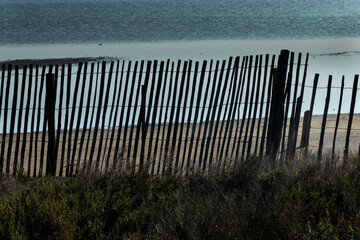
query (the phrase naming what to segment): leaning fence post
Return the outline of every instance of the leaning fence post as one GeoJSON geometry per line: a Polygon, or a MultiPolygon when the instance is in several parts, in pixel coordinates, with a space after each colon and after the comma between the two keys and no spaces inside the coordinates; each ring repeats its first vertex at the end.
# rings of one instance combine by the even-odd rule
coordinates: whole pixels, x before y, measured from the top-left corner
{"type": "Polygon", "coordinates": [[[47,155],[46,174],[49,175],[55,176],[56,170],[56,165],[55,142],[55,100],[56,102],[55,95],[55,79],[54,74],[47,74],[46,77],[46,91],[45,114],[45,121],[47,122],[48,126],[48,150],[47,155]]]}
{"type": "MultiPolygon", "coordinates": [[[[146,96],[146,87],[145,85],[141,85],[141,97],[142,95],[141,102],[141,107],[140,112],[138,128],[141,127],[142,135],[142,142],[140,158],[139,167],[139,172],[141,172],[143,170],[145,150],[146,136],[146,130],[147,132],[145,121],[145,114],[146,96]],[[141,126],[139,126],[140,123],[141,126]]],[[[136,161],[136,159],[133,160],[136,161]]]]}
{"type": "Polygon", "coordinates": [[[276,155],[277,152],[280,146],[281,137],[283,120],[284,116],[284,104],[285,96],[284,98],[285,83],[288,64],[289,52],[288,50],[282,50],[278,60],[278,64],[274,83],[273,84],[273,91],[271,103],[271,107],[269,121],[268,134],[266,152],[267,155],[276,155]]]}
{"type": "Polygon", "coordinates": [[[311,121],[311,115],[310,110],[307,110],[304,115],[303,123],[302,134],[300,147],[303,148],[307,148],[308,146],[309,141],[309,137],[311,121]]]}

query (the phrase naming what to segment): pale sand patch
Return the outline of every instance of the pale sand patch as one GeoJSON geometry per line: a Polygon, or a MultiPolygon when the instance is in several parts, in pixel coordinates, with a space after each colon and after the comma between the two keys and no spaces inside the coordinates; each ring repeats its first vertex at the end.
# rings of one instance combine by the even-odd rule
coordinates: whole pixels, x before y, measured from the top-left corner
{"type": "MultiPolygon", "coordinates": [[[[168,133],[168,125],[159,127],[155,125],[153,134],[152,149],[149,156],[148,148],[150,144],[151,130],[151,124],[148,128],[144,151],[145,160],[144,164],[148,166],[150,172],[154,165],[154,173],[157,173],[158,167],[161,172],[164,165],[168,167],[171,160],[173,161],[172,167],[177,160],[177,153],[179,153],[178,162],[178,166],[186,168],[187,162],[182,161],[188,158],[191,143],[192,129],[193,125],[189,124],[189,131],[186,139],[187,126],[185,123],[181,134],[180,132],[181,126],[179,123],[175,146],[172,152],[174,125],[170,134],[168,156],[165,156],[166,137],[168,133]],[[180,133],[182,139],[180,150],[178,145],[180,133]],[[154,150],[156,146],[156,140],[158,139],[157,151],[155,155],[154,150]],[[157,131],[160,129],[159,137],[157,138],[157,131]],[[186,143],[186,151],[183,149],[186,143]],[[162,137],[164,133],[165,138],[162,137]]],[[[134,151],[136,131],[136,126],[133,131],[130,153],[128,158],[129,142],[131,128],[128,129],[125,143],[124,140],[124,128],[122,128],[119,143],[119,150],[117,156],[114,155],[118,134],[118,129],[115,129],[115,134],[109,157],[109,168],[113,167],[112,166],[115,159],[118,165],[125,169],[125,166],[131,167],[135,158],[135,166],[137,171],[139,166],[142,141],[142,137],[140,132],[136,159],[134,156],[134,151]]],[[[226,159],[226,165],[232,164],[235,157],[235,151],[231,157],[232,150],[237,148],[239,137],[239,131],[235,140],[235,128],[238,124],[235,120],[231,138],[227,135],[222,156],[220,155],[223,144],[222,140],[219,145],[219,139],[223,140],[226,126],[226,122],[224,122],[223,130],[220,135],[221,121],[218,126],[218,131],[214,145],[212,163],[222,165],[226,159]],[[229,143],[228,153],[226,150],[229,143]]],[[[196,125],[192,148],[190,155],[189,167],[197,168],[199,163],[200,155],[202,144],[204,144],[203,155],[205,154],[210,126],[209,124],[205,138],[203,136],[205,128],[204,122],[201,126],[200,138],[198,136],[199,124],[196,125]],[[196,143],[199,138],[199,145],[195,153],[196,143]]],[[[74,161],[74,172],[78,162],[79,151],[82,132],[80,130],[77,142],[74,142],[75,134],[74,130],[72,134],[70,158],[68,156],[69,141],[68,134],[65,144],[63,142],[63,136],[61,132],[60,137],[58,155],[58,159],[61,159],[63,146],[65,150],[63,172],[65,175],[68,158],[70,165],[72,162],[73,148],[76,143],[76,149],[74,161]]],[[[92,163],[94,169],[97,163],[98,155],[100,156],[98,168],[105,170],[110,143],[111,129],[108,136],[106,129],[104,132],[100,155],[99,155],[100,139],[101,130],[99,130],[97,136],[97,140],[94,146],[94,153],[92,163]],[[106,144],[106,152],[104,150],[106,144]]],[[[322,122],[322,116],[313,116],[312,121],[309,144],[309,150],[316,153],[318,148],[322,122]]],[[[344,150],[348,121],[348,114],[342,114],[340,120],[337,135],[335,153],[342,155],[344,150]]],[[[332,150],[335,122],[336,124],[336,115],[329,115],[327,121],[324,142],[324,146],[323,153],[328,155],[332,150]]],[[[360,141],[360,115],[354,115],[352,128],[349,145],[349,153],[357,153],[360,141]]],[[[89,148],[87,153],[85,152],[88,138],[88,130],[86,133],[84,141],[79,165],[83,166],[84,160],[89,161],[94,131],[92,130],[90,134],[89,148]]],[[[30,134],[27,134],[27,140],[24,157],[24,167],[26,173],[28,168],[30,141],[30,134]]],[[[37,144],[38,147],[36,163],[38,172],[40,168],[42,135],[40,132],[37,144]]],[[[13,139],[10,167],[10,172],[12,172],[16,146],[16,134],[13,139]]],[[[257,121],[255,121],[255,125],[252,143],[251,153],[254,153],[255,149],[257,132],[257,121]]],[[[5,172],[7,167],[6,162],[9,135],[7,135],[5,149],[3,171],[5,172]]],[[[35,144],[34,141],[30,168],[32,177],[35,155],[35,144]]],[[[43,173],[45,169],[48,136],[46,135],[44,152],[43,173]]],[[[247,121],[245,121],[244,128],[240,145],[240,156],[243,150],[244,137],[247,121]]],[[[21,133],[18,156],[18,167],[20,163],[23,137],[21,133]]],[[[301,118],[297,143],[299,147],[301,138],[302,122],[301,118]]],[[[209,145],[208,160],[210,155],[213,141],[209,141],[209,145]]],[[[57,172],[59,175],[60,160],[57,162],[57,172]]],[[[258,140],[258,145],[257,152],[259,152],[261,137],[258,140]]],[[[249,136],[252,121],[250,121],[248,136],[249,136]]],[[[262,120],[260,129],[262,129],[263,122],[262,120]]],[[[247,145],[244,152],[247,153],[247,145]]],[[[261,130],[258,135],[261,136],[261,130]]]]}

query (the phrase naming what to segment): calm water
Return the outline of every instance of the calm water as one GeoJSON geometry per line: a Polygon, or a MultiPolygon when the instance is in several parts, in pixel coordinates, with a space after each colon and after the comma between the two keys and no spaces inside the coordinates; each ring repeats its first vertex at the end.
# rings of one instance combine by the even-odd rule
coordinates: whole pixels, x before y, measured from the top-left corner
{"type": "Polygon", "coordinates": [[[298,39],[319,38],[360,37],[360,0],[211,0],[102,0],[98,1],[84,0],[0,0],[0,45],[13,44],[75,43],[100,43],[187,40],[229,39],[298,39]]]}

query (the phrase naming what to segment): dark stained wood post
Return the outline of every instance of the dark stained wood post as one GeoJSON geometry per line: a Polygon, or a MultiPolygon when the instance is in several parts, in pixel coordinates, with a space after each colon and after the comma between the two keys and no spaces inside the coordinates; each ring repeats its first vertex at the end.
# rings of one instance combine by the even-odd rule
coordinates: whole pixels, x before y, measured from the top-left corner
{"type": "Polygon", "coordinates": [[[310,126],[311,120],[310,110],[309,110],[305,112],[303,122],[302,135],[300,147],[302,148],[306,148],[308,147],[309,139],[310,126]]]}
{"type": "Polygon", "coordinates": [[[146,87],[145,85],[141,85],[141,106],[139,119],[138,123],[137,128],[140,128],[141,126],[142,134],[142,143],[140,157],[139,168],[139,172],[143,171],[145,154],[146,133],[145,115],[146,103],[146,87]]]}
{"type": "Polygon", "coordinates": [[[271,105],[270,115],[269,120],[268,137],[266,151],[266,155],[276,155],[277,152],[280,146],[282,128],[284,113],[284,102],[285,98],[284,93],[286,76],[288,64],[289,52],[288,50],[282,50],[278,60],[278,64],[276,74],[273,85],[273,91],[271,105]]]}
{"type": "Polygon", "coordinates": [[[349,116],[348,126],[347,130],[346,141],[344,151],[344,165],[345,167],[345,162],[348,157],[349,144],[351,129],[353,117],[354,111],[355,103],[357,92],[358,81],[359,75],[355,75],[354,80],[353,87],[351,104],[349,116]]]}
{"type": "Polygon", "coordinates": [[[340,93],[339,104],[337,116],[335,127],[333,140],[332,155],[332,161],[334,158],[335,150],[336,140],[337,132],[339,124],[341,112],[342,101],[343,97],[344,84],[345,80],[345,76],[343,74],[342,79],[342,81],[340,93]]]}
{"type": "Polygon", "coordinates": [[[55,141],[55,102],[56,100],[55,95],[56,91],[55,78],[54,74],[47,74],[46,77],[46,91],[45,114],[45,120],[47,121],[48,127],[48,148],[47,155],[46,174],[49,175],[55,176],[56,170],[56,165],[55,146],[56,142],[55,141]]]}
{"type": "Polygon", "coordinates": [[[324,137],[326,126],[327,117],[329,105],[330,99],[331,89],[332,77],[333,76],[329,75],[327,91],[327,95],[326,97],[324,110],[322,123],[321,132],[319,143],[318,156],[318,164],[320,164],[321,159],[322,155],[322,151],[323,145],[324,137]]]}

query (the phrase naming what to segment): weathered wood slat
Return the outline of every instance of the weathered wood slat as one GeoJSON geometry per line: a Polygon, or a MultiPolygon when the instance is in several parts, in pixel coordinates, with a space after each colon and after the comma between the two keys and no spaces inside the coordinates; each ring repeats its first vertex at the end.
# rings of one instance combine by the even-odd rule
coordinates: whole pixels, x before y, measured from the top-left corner
{"type": "MultiPolygon", "coordinates": [[[[106,63],[107,62],[103,62],[102,64],[101,73],[101,77],[99,89],[98,106],[96,114],[95,126],[94,129],[92,142],[87,169],[88,172],[92,171],[93,158],[94,156],[97,139],[98,129],[99,131],[100,119],[102,110],[103,102],[102,102],[104,94],[105,81],[106,63]]],[[[97,165],[94,170],[97,171],[98,169],[98,162],[97,165]]]]}
{"type": "MultiPolygon", "coordinates": [[[[127,148],[128,148],[127,154],[126,163],[125,169],[128,170],[130,165],[129,160],[130,162],[130,156],[129,154],[131,150],[131,143],[132,139],[127,139],[127,134],[130,117],[132,106],[133,95],[136,81],[137,70],[138,66],[138,61],[136,61],[134,66],[132,79],[131,84],[131,88],[129,94],[128,102],[128,106],[125,123],[124,130],[124,137],[122,145],[122,152],[125,152],[126,144],[128,144],[127,148]]],[[[134,114],[133,117],[135,116],[134,114]]]]}
{"type": "MultiPolygon", "coordinates": [[[[30,164],[32,163],[31,158],[32,160],[32,152],[34,144],[34,140],[33,142],[34,137],[35,119],[36,108],[37,104],[38,88],[38,81],[39,71],[39,67],[40,66],[36,65],[35,78],[35,88],[33,96],[32,116],[31,121],[30,140],[29,154],[28,163],[28,169],[27,176],[30,177],[31,175],[31,167],[32,165],[34,166],[35,164],[30,164]]],[[[34,159],[35,163],[36,163],[35,157],[34,159]]],[[[37,144],[36,141],[35,144],[37,144]]]]}
{"type": "MultiPolygon", "coordinates": [[[[162,61],[161,60],[160,67],[157,82],[157,88],[155,96],[155,101],[154,105],[152,121],[150,137],[149,148],[149,150],[151,151],[147,152],[151,154],[152,142],[151,140],[154,138],[154,131],[156,123],[156,118],[158,110],[158,107],[161,89],[163,80],[164,62],[162,61]]],[[[161,121],[161,117],[162,107],[161,105],[159,116],[157,122],[157,135],[155,144],[155,148],[151,157],[148,153],[148,160],[152,157],[151,170],[151,174],[154,174],[156,159],[156,155],[158,142],[158,138],[160,131],[161,121]]]]}
{"type": "MultiPolygon", "coordinates": [[[[195,109],[195,113],[192,130],[191,135],[189,148],[187,158],[187,168],[186,170],[188,171],[190,167],[191,159],[192,152],[195,135],[196,125],[200,130],[201,126],[201,122],[199,125],[198,123],[198,119],[202,94],[203,87],[205,75],[206,71],[207,61],[203,61],[201,73],[199,81],[199,89],[198,89],[196,105],[195,109]]],[[[197,154],[196,150],[195,152],[191,166],[193,167],[195,166],[196,152],[197,154]]],[[[204,99],[207,98],[207,90],[204,96],[204,99]]],[[[198,67],[196,64],[196,69],[195,73],[197,74],[197,71],[198,67]]],[[[203,116],[202,115],[200,121],[202,121],[203,116]]],[[[200,136],[200,132],[199,131],[198,137],[200,136]]],[[[209,83],[206,85],[209,86],[209,83]]],[[[205,102],[204,105],[202,106],[205,106],[205,102]]],[[[204,112],[204,108],[203,111],[201,112],[204,112]]],[[[194,79],[196,79],[195,76],[194,79]]]]}
{"type": "MultiPolygon", "coordinates": [[[[71,153],[73,141],[72,143],[72,134],[74,126],[75,115],[77,100],[78,93],[80,82],[83,63],[81,61],[78,65],[77,75],[75,84],[75,88],[73,94],[73,101],[71,106],[72,108],[70,119],[70,123],[68,131],[69,132],[68,141],[67,161],[68,163],[66,167],[66,176],[71,176],[73,173],[74,163],[74,159],[71,158],[71,153]]],[[[80,119],[77,120],[80,121],[80,119]]],[[[75,141],[74,144],[76,144],[75,141]]]]}
{"type": "Polygon", "coordinates": [[[327,118],[329,105],[331,94],[332,77],[333,76],[329,75],[327,91],[327,95],[326,97],[324,110],[322,124],[320,137],[319,141],[318,154],[318,164],[319,164],[321,160],[323,144],[327,118]]]}
{"type": "Polygon", "coordinates": [[[241,67],[239,78],[238,78],[236,74],[235,78],[238,83],[237,86],[235,102],[234,108],[231,119],[230,130],[229,129],[230,134],[225,153],[225,157],[230,159],[229,160],[228,166],[232,166],[232,161],[233,163],[232,155],[233,151],[232,149],[231,153],[229,156],[230,144],[234,127],[234,124],[236,116],[237,115],[235,130],[235,134],[233,140],[233,150],[237,141],[238,128],[240,120],[239,118],[240,114],[240,110],[241,102],[244,86],[245,79],[244,76],[246,72],[248,57],[243,57],[241,67]]]}
{"type": "MultiPolygon", "coordinates": [[[[20,146],[21,128],[23,123],[24,123],[22,119],[24,103],[25,99],[24,99],[26,83],[27,67],[28,66],[23,66],[23,74],[21,84],[20,103],[17,116],[17,122],[16,139],[15,152],[13,168],[13,175],[16,175],[18,171],[18,158],[20,146]]],[[[20,167],[19,171],[22,171],[23,164],[23,160],[20,159],[20,167]]],[[[17,108],[17,105],[14,107],[17,108]]]]}
{"type": "Polygon", "coordinates": [[[246,76],[248,68],[249,59],[249,55],[245,57],[245,62],[243,66],[240,78],[241,84],[241,89],[239,94],[240,94],[237,103],[238,101],[237,113],[238,111],[237,118],[237,123],[236,123],[234,139],[232,148],[231,152],[230,157],[234,163],[234,168],[236,165],[236,159],[233,159],[233,155],[235,151],[237,145],[239,145],[241,141],[241,135],[239,139],[238,137],[239,131],[239,126],[242,121],[241,116],[240,118],[241,112],[240,113],[242,102],[244,90],[246,83],[246,76]]]}
{"type": "MultiPolygon", "coordinates": [[[[199,159],[198,168],[204,171],[206,167],[207,160],[207,156],[205,148],[210,140],[210,134],[208,134],[207,135],[210,118],[212,114],[213,109],[216,103],[215,102],[215,95],[217,83],[217,75],[219,68],[220,61],[216,61],[216,64],[214,74],[213,83],[211,87],[211,91],[209,105],[205,123],[203,135],[202,142],[199,159]],[[205,155],[203,155],[204,151],[205,149],[205,155]]],[[[209,79],[210,81],[210,75],[209,77],[208,81],[209,79]]]]}
{"type": "Polygon", "coordinates": [[[353,118],[354,111],[356,99],[359,75],[355,75],[354,79],[352,95],[351,102],[350,110],[349,115],[348,125],[346,138],[344,150],[344,162],[343,166],[345,166],[348,157],[349,145],[351,130],[353,118]]]}
{"type": "MultiPolygon", "coordinates": [[[[80,143],[79,145],[78,160],[76,171],[76,174],[83,170],[86,165],[86,157],[82,158],[83,146],[85,139],[86,132],[88,128],[87,127],[88,124],[90,119],[89,120],[90,107],[92,94],[93,78],[94,73],[95,63],[91,63],[90,77],[88,90],[87,93],[88,96],[86,106],[85,116],[84,118],[85,120],[83,124],[80,143]],[[79,165],[81,159],[83,161],[82,165],[81,169],[79,165]]],[[[89,128],[91,132],[91,125],[89,125],[89,128]]],[[[84,87],[85,83],[83,86],[84,87]]]]}
{"type": "MultiPolygon", "coordinates": [[[[167,83],[167,78],[169,70],[170,62],[169,58],[166,63],[166,67],[164,75],[164,79],[163,81],[164,83],[162,87],[163,88],[160,106],[160,111],[158,119],[158,131],[157,131],[155,147],[154,152],[154,159],[156,159],[157,158],[158,148],[161,126],[161,121],[163,118],[163,111],[166,91],[167,83]]],[[[161,143],[161,148],[164,138],[165,129],[166,123],[166,115],[162,124],[162,129],[163,137],[161,143]]],[[[158,175],[160,173],[161,159],[161,152],[160,150],[160,155],[158,159],[157,169],[156,171],[158,175]]]]}
{"type": "Polygon", "coordinates": [[[261,152],[259,151],[261,150],[257,147],[260,147],[259,143],[260,135],[260,130],[263,114],[263,108],[265,103],[264,103],[266,88],[267,78],[269,59],[269,54],[266,54],[265,58],[264,73],[262,88],[262,92],[261,96],[260,105],[259,116],[257,128],[257,133],[255,145],[255,153],[261,152]]]}
{"type": "MultiPolygon", "coordinates": [[[[220,103],[225,104],[225,108],[223,112],[223,116],[222,120],[220,120],[222,111],[219,111],[219,116],[218,121],[221,126],[220,127],[219,136],[219,140],[217,145],[216,156],[217,166],[219,169],[222,163],[222,159],[219,155],[221,151],[221,146],[225,143],[226,137],[226,130],[225,133],[223,130],[225,122],[225,120],[228,124],[229,117],[226,121],[226,117],[231,113],[228,113],[229,104],[232,91],[231,92],[232,88],[236,88],[233,86],[234,82],[234,72],[237,68],[236,67],[236,62],[234,62],[234,66],[232,67],[233,58],[231,57],[230,56],[228,63],[228,65],[225,77],[225,84],[228,85],[230,74],[232,71],[232,76],[230,80],[229,89],[226,102],[224,102],[225,98],[220,103]],[[224,132],[224,135],[222,135],[223,133],[224,132]]],[[[226,92],[223,93],[226,94],[226,92]]]]}
{"type": "MultiPolygon", "coordinates": [[[[101,98],[97,97],[97,96],[99,92],[99,95],[101,90],[98,88],[99,84],[98,85],[99,82],[100,62],[98,62],[97,65],[96,75],[95,82],[94,94],[92,107],[90,121],[89,128],[92,129],[93,127],[93,123],[95,116],[96,102],[97,98],[98,100],[101,98]]],[[[89,165],[87,155],[88,157],[88,152],[90,155],[89,149],[92,131],[88,131],[85,153],[83,170],[84,172],[88,170],[89,165]]]]}
{"type": "MultiPolygon", "coordinates": [[[[109,149],[107,155],[105,166],[105,168],[107,171],[110,163],[111,154],[115,134],[116,126],[116,125],[118,122],[118,115],[119,105],[121,97],[122,84],[123,80],[125,64],[124,60],[122,63],[121,71],[120,75],[120,79],[118,79],[119,73],[119,66],[120,62],[118,60],[117,65],[115,80],[117,83],[119,80],[119,86],[117,90],[114,94],[117,95],[117,99],[116,104],[115,114],[112,127],[110,141],[109,145],[109,149]]],[[[114,165],[115,163],[115,159],[118,157],[114,155],[113,164],[113,169],[114,169],[118,166],[114,165]]]]}
{"type": "MultiPolygon", "coordinates": [[[[293,73],[294,57],[294,52],[291,52],[290,55],[290,62],[287,80],[286,84],[285,95],[286,101],[285,105],[284,120],[282,136],[281,151],[281,161],[283,161],[285,156],[285,145],[286,133],[288,118],[289,109],[290,105],[291,91],[292,77],[293,73]]],[[[289,142],[289,135],[287,139],[289,142]]]]}
{"type": "MultiPolygon", "coordinates": [[[[208,95],[211,81],[212,72],[213,60],[211,60],[208,72],[208,76],[205,93],[203,96],[200,95],[201,91],[199,91],[199,95],[200,99],[202,97],[203,99],[201,114],[200,118],[200,122],[198,125],[198,130],[195,148],[193,160],[193,164],[194,168],[196,168],[195,161],[198,160],[198,164],[197,168],[200,169],[201,160],[202,154],[199,155],[198,152],[198,148],[200,140],[202,127],[204,119],[206,106],[206,103],[208,99],[208,95]]],[[[206,65],[205,67],[203,66],[207,63],[204,60],[203,65],[202,75],[205,74],[206,70],[206,65]]],[[[200,81],[202,81],[203,76],[201,76],[200,81]]],[[[210,107],[208,110],[210,111],[210,107]]],[[[211,102],[208,103],[211,104],[211,102]]]]}
{"type": "Polygon", "coordinates": [[[262,156],[265,149],[265,143],[267,135],[267,130],[269,115],[271,101],[272,95],[271,96],[272,92],[273,81],[275,74],[274,63],[275,65],[275,55],[273,55],[271,64],[269,78],[268,85],[267,89],[268,89],[267,93],[267,97],[265,113],[262,134],[260,146],[259,155],[262,156]]]}
{"type": "Polygon", "coordinates": [[[47,122],[48,130],[48,137],[47,152],[46,171],[46,175],[55,176],[56,170],[55,144],[55,114],[56,92],[56,88],[55,75],[51,73],[46,75],[46,88],[45,111],[45,121],[47,122]]]}
{"type": "MultiPolygon", "coordinates": [[[[29,75],[27,93],[27,97],[25,115],[24,124],[22,134],[23,132],[23,139],[22,144],[21,155],[20,160],[21,158],[20,166],[20,170],[23,171],[24,174],[28,172],[30,168],[30,165],[28,165],[28,171],[25,171],[24,166],[25,155],[25,151],[27,143],[28,123],[29,119],[30,107],[31,98],[32,94],[32,90],[33,70],[33,65],[31,64],[29,68],[29,75]]],[[[26,158],[30,158],[29,154],[26,158]]],[[[1,103],[0,105],[1,107],[1,103]]]]}
{"type": "Polygon", "coordinates": [[[332,149],[332,161],[334,160],[335,154],[335,150],[336,142],[337,132],[339,124],[341,112],[342,104],[343,94],[345,81],[345,77],[343,74],[342,79],[342,80],[340,92],[340,96],[339,100],[338,111],[336,121],[334,132],[333,142],[332,149]]]}
{"type": "Polygon", "coordinates": [[[162,162],[162,166],[162,168],[161,173],[164,174],[166,166],[167,160],[167,154],[166,152],[163,154],[164,143],[168,145],[171,132],[171,128],[170,126],[172,123],[172,119],[173,118],[169,117],[169,123],[167,131],[167,136],[165,140],[165,129],[166,121],[168,118],[168,113],[172,96],[176,96],[174,90],[173,92],[171,91],[175,89],[172,84],[173,84],[174,63],[174,62],[171,63],[171,68],[169,86],[169,90],[166,107],[164,124],[162,134],[162,139],[160,151],[160,158],[161,157],[163,157],[163,160],[160,159],[161,163],[162,162]]]}
{"type": "MultiPolygon", "coordinates": [[[[113,117],[116,99],[118,98],[119,99],[120,98],[120,94],[115,94],[117,93],[118,85],[118,80],[117,82],[118,77],[118,73],[120,62],[118,59],[116,66],[115,79],[114,87],[113,85],[112,101],[110,109],[110,113],[107,126],[108,126],[108,129],[106,133],[104,148],[103,152],[103,156],[101,159],[101,169],[103,169],[103,165],[105,165],[105,171],[109,170],[108,169],[109,161],[108,162],[109,157],[108,157],[111,153],[111,146],[109,146],[109,151],[107,148],[110,132],[113,132],[114,128],[110,126],[114,126],[116,116],[113,117]],[[112,131],[109,130],[112,129],[112,131]]],[[[117,105],[115,109],[118,109],[117,105]]]]}
{"type": "MultiPolygon", "coordinates": [[[[141,61],[140,70],[137,87],[136,98],[135,103],[137,104],[135,109],[134,112],[134,116],[132,120],[132,122],[130,134],[130,138],[132,138],[132,134],[134,130],[135,122],[136,121],[135,116],[137,115],[137,111],[139,102],[140,100],[140,104],[142,99],[139,100],[141,88],[144,64],[144,61],[141,61]]],[[[134,148],[133,155],[133,160],[131,168],[131,172],[135,172],[137,158],[138,144],[139,140],[141,123],[140,120],[141,120],[140,116],[141,112],[140,112],[138,117],[136,129],[135,138],[134,148]]],[[[140,105],[140,110],[141,110],[141,106],[140,105]]],[[[128,154],[129,156],[129,151],[128,154]]]]}
{"type": "MultiPolygon", "coordinates": [[[[262,73],[262,56],[261,54],[259,58],[258,69],[257,80],[256,87],[257,85],[256,92],[254,103],[254,108],[252,120],[249,137],[248,143],[247,153],[247,157],[248,159],[251,153],[253,137],[255,126],[257,114],[258,104],[260,94],[260,90],[262,73]]],[[[256,150],[255,148],[255,152],[256,154],[256,150]]],[[[255,88],[255,87],[256,86],[252,87],[255,88]]]]}
{"type": "MultiPolygon", "coordinates": [[[[184,85],[186,86],[185,91],[182,91],[182,94],[179,95],[178,110],[174,128],[175,132],[173,133],[176,133],[180,117],[182,98],[184,98],[182,109],[182,116],[180,124],[180,129],[179,136],[176,138],[178,139],[177,146],[177,151],[176,155],[175,166],[174,167],[175,171],[181,170],[182,166],[179,166],[179,161],[181,150],[183,131],[184,126],[185,116],[187,105],[187,100],[189,93],[190,78],[192,65],[192,61],[188,61],[190,62],[185,62],[185,63],[182,75],[182,81],[180,89],[182,90],[184,89],[184,85]],[[187,68],[185,68],[185,64],[189,63],[187,68]]],[[[175,145],[173,145],[173,148],[175,151],[175,145]]],[[[173,144],[176,142],[174,140],[173,144]]]]}
{"type": "MultiPolygon", "coordinates": [[[[227,105],[230,104],[229,109],[226,120],[225,132],[224,135],[220,152],[219,159],[219,163],[220,163],[218,167],[220,167],[224,168],[226,164],[229,160],[227,154],[226,155],[224,159],[223,155],[224,151],[226,142],[227,142],[227,146],[229,146],[232,136],[232,127],[231,127],[233,123],[236,110],[234,107],[235,101],[236,90],[238,89],[241,82],[239,81],[238,80],[238,73],[239,69],[240,57],[236,57],[235,59],[234,66],[232,72],[230,87],[229,92],[229,96],[227,100],[227,105]],[[231,100],[229,103],[230,95],[230,91],[231,93],[231,100]],[[230,132],[229,130],[230,127],[230,132]],[[229,132],[229,137],[228,135],[229,132]]],[[[223,123],[225,122],[225,112],[224,114],[223,123]]],[[[222,130],[219,131],[222,132],[222,130]]]]}
{"type": "MultiPolygon", "coordinates": [[[[11,80],[12,69],[12,65],[10,63],[8,66],[7,80],[5,96],[4,116],[4,122],[2,138],[1,157],[2,164],[1,165],[1,174],[3,174],[3,167],[5,151],[6,138],[7,134],[7,125],[8,127],[7,121],[9,120],[7,120],[9,105],[9,96],[11,80]]],[[[7,159],[6,160],[6,173],[10,172],[9,171],[8,167],[9,169],[8,161],[11,161],[7,159]]],[[[8,149],[11,149],[9,146],[8,149]]]]}
{"type": "MultiPolygon", "coordinates": [[[[253,56],[250,56],[249,60],[248,71],[246,89],[244,106],[243,113],[241,120],[240,130],[239,135],[238,141],[235,153],[235,165],[238,160],[240,150],[240,146],[242,137],[243,129],[245,124],[247,111],[248,107],[250,91],[251,77],[252,68],[253,56]]],[[[246,141],[244,138],[244,142],[246,141]]]]}
{"type": "MultiPolygon", "coordinates": [[[[101,129],[99,142],[97,156],[96,162],[95,171],[98,171],[100,166],[100,172],[102,169],[102,165],[101,167],[100,164],[101,156],[102,145],[101,143],[103,142],[104,134],[106,119],[106,114],[108,106],[109,96],[110,89],[112,80],[112,76],[114,64],[113,60],[110,64],[110,67],[108,77],[107,85],[106,89],[104,102],[102,105],[103,110],[102,111],[102,124],[101,129]]],[[[106,63],[103,63],[105,66],[103,69],[102,75],[105,75],[106,71],[105,70],[106,68],[106,63]]],[[[103,76],[104,78],[106,77],[104,76],[103,76]]]]}
{"type": "Polygon", "coordinates": [[[223,93],[224,92],[226,88],[226,84],[223,84],[223,77],[226,64],[226,60],[223,60],[221,69],[216,90],[216,93],[213,106],[212,107],[212,111],[209,129],[208,137],[205,152],[203,171],[205,170],[207,164],[209,168],[212,167],[213,161],[213,156],[215,145],[217,129],[218,125],[218,121],[216,121],[216,114],[217,112],[221,112],[221,106],[218,106],[223,102],[219,100],[221,96],[221,89],[223,89],[223,93]],[[212,129],[214,129],[214,122],[216,131],[212,129]],[[210,150],[210,146],[211,144],[211,148],[210,150]]]}
{"type": "MultiPolygon", "coordinates": [[[[190,128],[192,115],[193,109],[197,107],[194,107],[194,103],[196,87],[199,63],[197,60],[195,63],[195,67],[193,76],[191,92],[191,96],[190,100],[189,111],[187,120],[186,133],[185,132],[184,146],[182,162],[181,171],[185,171],[189,168],[190,162],[190,158],[186,159],[188,155],[186,149],[187,151],[187,146],[190,128]],[[186,166],[186,169],[183,167],[186,166]]],[[[192,125],[193,130],[196,126],[196,124],[195,120],[192,124],[192,125]]],[[[191,72],[191,62],[189,68],[189,73],[192,73],[191,72]]],[[[188,85],[190,85],[190,81],[188,81],[188,85]]],[[[201,90],[197,90],[200,92],[201,94],[201,90]]],[[[190,78],[190,74],[189,75],[189,80],[190,78]]],[[[187,102],[187,100],[184,101],[187,102]]],[[[184,116],[185,118],[185,113],[184,116]]]]}
{"type": "MultiPolygon", "coordinates": [[[[78,172],[79,167],[80,169],[80,165],[81,159],[79,158],[77,159],[76,166],[75,165],[75,157],[78,143],[78,139],[80,128],[81,121],[82,117],[83,107],[83,103],[84,99],[87,74],[87,67],[88,65],[85,61],[84,66],[84,68],[82,82],[81,93],[79,105],[79,110],[78,110],[76,127],[75,131],[74,142],[73,147],[71,160],[72,164],[70,170],[70,175],[74,174],[74,169],[75,167],[75,172],[78,172]]],[[[86,122],[88,118],[84,118],[84,122],[86,122]]],[[[83,133],[84,132],[86,130],[82,129],[83,133]]],[[[79,81],[81,81],[80,78],[79,81]]]]}
{"type": "MultiPolygon", "coordinates": [[[[11,113],[11,120],[10,125],[9,140],[7,156],[7,161],[6,172],[8,176],[10,173],[11,156],[13,140],[15,124],[16,111],[17,105],[18,92],[19,78],[19,68],[17,65],[15,68],[15,78],[14,82],[13,95],[11,113]]],[[[13,162],[13,166],[18,164],[17,163],[16,160],[13,162]]],[[[16,172],[16,167],[13,167],[14,171],[13,174],[17,173],[16,172]]]]}

